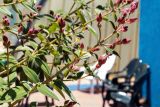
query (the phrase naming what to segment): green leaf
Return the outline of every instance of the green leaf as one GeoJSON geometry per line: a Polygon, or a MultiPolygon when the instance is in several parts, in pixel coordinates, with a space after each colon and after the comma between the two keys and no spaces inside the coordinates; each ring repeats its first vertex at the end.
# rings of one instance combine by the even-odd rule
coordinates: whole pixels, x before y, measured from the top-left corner
{"type": "Polygon", "coordinates": [[[46,40],[44,36],[40,33],[38,33],[38,38],[41,40],[39,41],[43,41],[42,42],[46,40]]]}
{"type": "Polygon", "coordinates": [[[58,27],[59,27],[57,23],[53,22],[55,23],[51,23],[53,24],[50,26],[48,30],[50,34],[54,33],[58,27]]]}
{"type": "Polygon", "coordinates": [[[13,18],[13,16],[11,12],[6,8],[4,7],[0,7],[0,13],[4,14],[12,18],[13,18]]]}
{"type": "Polygon", "coordinates": [[[106,8],[104,6],[100,5],[99,4],[96,8],[100,10],[104,10],[106,8]]]}
{"type": "Polygon", "coordinates": [[[37,102],[31,102],[29,106],[30,107],[37,107],[37,102]]]}
{"type": "Polygon", "coordinates": [[[83,56],[81,56],[81,59],[87,59],[91,57],[92,55],[88,52],[83,52],[83,56]]]}
{"type": "Polygon", "coordinates": [[[25,74],[32,82],[36,83],[40,81],[37,74],[34,72],[36,71],[34,71],[28,67],[26,66],[22,66],[22,68],[25,74]]]}
{"type": "Polygon", "coordinates": [[[70,98],[71,99],[74,101],[76,101],[76,100],[72,93],[69,89],[62,81],[57,79],[57,80],[52,81],[54,82],[54,86],[55,85],[66,93],[70,98]]]}
{"type": "Polygon", "coordinates": [[[0,77],[0,89],[3,89],[1,88],[6,89],[8,88],[8,85],[6,81],[4,81],[4,79],[0,77]]]}
{"type": "Polygon", "coordinates": [[[88,25],[87,27],[90,33],[94,35],[95,36],[97,36],[97,33],[92,26],[88,25]]]}
{"type": "Polygon", "coordinates": [[[37,89],[37,90],[43,94],[56,100],[59,100],[57,96],[54,94],[52,90],[45,85],[43,84],[42,84],[38,86],[37,89]]]}
{"type": "Polygon", "coordinates": [[[117,16],[115,12],[113,12],[113,16],[115,21],[117,21],[117,16]]]}
{"type": "Polygon", "coordinates": [[[55,55],[54,58],[54,65],[60,65],[61,63],[60,56],[59,55],[55,55]]]}
{"type": "Polygon", "coordinates": [[[43,71],[46,76],[49,77],[50,77],[51,73],[51,71],[47,63],[42,60],[38,58],[36,58],[36,61],[40,67],[43,71]]]}
{"type": "Polygon", "coordinates": [[[62,96],[65,100],[65,96],[60,88],[55,85],[56,84],[51,84],[51,86],[62,96]]]}
{"type": "Polygon", "coordinates": [[[36,8],[33,8],[30,4],[26,2],[22,2],[22,5],[27,8],[33,12],[37,13],[35,9],[36,8]]]}
{"type": "Polygon", "coordinates": [[[82,23],[82,24],[86,23],[86,20],[84,16],[85,16],[82,11],[78,11],[77,14],[80,19],[82,23]]]}
{"type": "Polygon", "coordinates": [[[115,28],[116,30],[116,27],[113,21],[109,21],[111,24],[114,30],[115,28]]]}
{"type": "Polygon", "coordinates": [[[15,82],[17,77],[17,74],[18,73],[14,72],[10,74],[9,77],[9,81],[10,83],[15,82]]]}
{"type": "Polygon", "coordinates": [[[34,49],[35,49],[39,46],[38,45],[37,43],[33,41],[29,41],[26,45],[30,46],[34,49]]]}
{"type": "Polygon", "coordinates": [[[106,51],[110,53],[111,54],[113,54],[119,57],[120,59],[120,55],[114,50],[107,47],[105,47],[106,51]]]}
{"type": "Polygon", "coordinates": [[[19,46],[15,49],[21,51],[32,51],[34,50],[27,46],[19,46]]]}
{"type": "Polygon", "coordinates": [[[0,102],[1,104],[4,103],[15,101],[25,98],[27,94],[27,89],[26,91],[23,87],[19,86],[15,86],[17,87],[12,88],[5,92],[3,94],[0,99],[0,102]]]}
{"type": "Polygon", "coordinates": [[[109,0],[110,6],[112,8],[114,8],[114,5],[112,0],[109,0]]]}

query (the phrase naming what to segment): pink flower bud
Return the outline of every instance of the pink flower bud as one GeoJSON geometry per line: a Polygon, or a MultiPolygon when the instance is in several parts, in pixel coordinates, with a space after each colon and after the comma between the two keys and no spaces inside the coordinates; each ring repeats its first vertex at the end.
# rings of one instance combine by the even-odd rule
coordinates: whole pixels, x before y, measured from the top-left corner
{"type": "Polygon", "coordinates": [[[74,65],[70,68],[75,71],[79,71],[80,69],[78,66],[74,65]]]}
{"type": "Polygon", "coordinates": [[[10,24],[10,22],[8,18],[6,17],[8,16],[4,16],[3,19],[3,25],[5,26],[9,26],[10,24]]]}
{"type": "Polygon", "coordinates": [[[34,28],[30,28],[28,32],[28,35],[32,35],[34,32],[34,28]]]}
{"type": "Polygon", "coordinates": [[[42,6],[41,5],[37,5],[37,7],[36,7],[39,12],[42,8],[42,6]]]}
{"type": "Polygon", "coordinates": [[[128,26],[123,26],[123,25],[119,27],[118,30],[119,31],[124,32],[128,31],[128,26]]]}
{"type": "Polygon", "coordinates": [[[122,0],[116,0],[115,3],[117,5],[121,4],[122,2],[122,0]]]}
{"type": "Polygon", "coordinates": [[[138,1],[134,1],[131,3],[130,12],[131,13],[133,13],[138,7],[138,1]]]}
{"type": "Polygon", "coordinates": [[[120,45],[121,44],[121,40],[117,38],[114,43],[116,45],[120,45]]]}
{"type": "Polygon", "coordinates": [[[18,33],[22,32],[23,31],[23,27],[24,26],[20,25],[18,27],[18,33]]]}
{"type": "Polygon", "coordinates": [[[128,14],[130,13],[130,8],[123,8],[121,11],[124,17],[128,14]]]}

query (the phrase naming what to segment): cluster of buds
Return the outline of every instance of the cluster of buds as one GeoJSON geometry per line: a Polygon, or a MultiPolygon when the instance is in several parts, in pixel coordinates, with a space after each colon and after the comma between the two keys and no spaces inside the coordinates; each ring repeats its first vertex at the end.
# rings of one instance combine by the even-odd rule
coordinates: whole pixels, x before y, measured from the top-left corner
{"type": "Polygon", "coordinates": [[[133,1],[132,3],[131,1],[130,7],[122,9],[121,11],[124,17],[125,16],[128,14],[131,14],[135,12],[135,11],[138,7],[138,1],[133,1]]]}
{"type": "Polygon", "coordinates": [[[8,16],[4,16],[3,19],[3,25],[5,26],[9,26],[10,24],[10,22],[8,18],[6,17],[8,16]]]}
{"type": "Polygon", "coordinates": [[[109,47],[109,48],[114,49],[116,45],[127,44],[131,42],[131,40],[126,38],[125,38],[121,40],[117,38],[114,43],[112,43],[109,47]]]}
{"type": "Polygon", "coordinates": [[[58,17],[57,15],[56,19],[60,28],[60,33],[63,33],[64,32],[64,28],[66,24],[65,23],[64,18],[63,20],[60,16],[58,17]]]}
{"type": "Polygon", "coordinates": [[[105,65],[107,58],[111,55],[101,55],[100,57],[99,55],[98,61],[98,65],[97,63],[96,68],[100,68],[104,63],[105,65]]]}
{"type": "Polygon", "coordinates": [[[33,37],[34,37],[38,34],[40,30],[38,30],[34,28],[30,28],[28,31],[28,36],[33,37]]]}
{"type": "Polygon", "coordinates": [[[7,36],[5,35],[3,35],[3,45],[8,48],[9,46],[10,48],[10,42],[7,36]]]}
{"type": "Polygon", "coordinates": [[[97,23],[98,21],[98,26],[100,27],[101,26],[100,22],[101,23],[103,18],[101,12],[96,18],[97,23]]]}
{"type": "Polygon", "coordinates": [[[139,19],[137,18],[127,18],[127,15],[132,14],[138,7],[138,1],[130,0],[118,0],[120,1],[117,0],[117,2],[121,2],[119,1],[124,2],[130,3],[130,7],[124,8],[121,10],[122,14],[122,17],[120,17],[117,19],[117,23],[118,22],[120,26],[116,29],[118,30],[116,31],[125,32],[128,30],[128,26],[126,26],[123,24],[129,24],[133,23],[137,20],[139,19]],[[120,25],[121,23],[122,25],[120,25]]]}

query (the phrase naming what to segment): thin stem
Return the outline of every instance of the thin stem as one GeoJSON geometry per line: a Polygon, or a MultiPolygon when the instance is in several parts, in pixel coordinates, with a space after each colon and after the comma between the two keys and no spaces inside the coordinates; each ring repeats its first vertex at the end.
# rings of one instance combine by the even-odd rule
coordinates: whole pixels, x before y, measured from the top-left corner
{"type": "Polygon", "coordinates": [[[10,72],[9,67],[9,47],[7,45],[7,70],[6,68],[7,72],[7,78],[8,88],[10,89],[9,76],[9,70],[10,72]]]}
{"type": "MultiPolygon", "coordinates": [[[[77,8],[77,9],[73,11],[68,14],[69,16],[75,13],[82,8],[83,8],[83,5],[81,5],[81,6],[77,8]]],[[[95,0],[92,0],[88,2],[85,4],[87,5],[93,2],[95,0]]]]}
{"type": "Polygon", "coordinates": [[[75,5],[75,0],[71,7],[68,13],[70,14],[75,5]]]}
{"type": "Polygon", "coordinates": [[[101,27],[100,23],[96,26],[98,26],[99,36],[99,40],[98,38],[97,46],[100,42],[102,37],[101,27]]]}

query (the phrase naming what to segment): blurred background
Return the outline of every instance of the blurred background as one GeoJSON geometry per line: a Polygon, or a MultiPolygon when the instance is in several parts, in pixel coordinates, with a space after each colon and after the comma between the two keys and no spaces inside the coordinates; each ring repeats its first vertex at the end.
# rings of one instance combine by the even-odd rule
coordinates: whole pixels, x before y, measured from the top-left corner
{"type": "MultiPolygon", "coordinates": [[[[160,47],[159,49],[160,33],[160,1],[158,0],[154,0],[150,1],[146,0],[141,0],[139,8],[136,12],[133,17],[138,17],[139,19],[138,21],[130,26],[129,25],[129,30],[121,37],[126,37],[131,39],[132,40],[130,44],[116,47],[117,52],[120,54],[121,58],[117,57],[111,71],[118,71],[123,69],[133,58],[137,58],[142,59],[143,62],[150,65],[151,77],[150,81],[151,95],[150,94],[151,100],[151,107],[160,107],[160,78],[159,80],[160,72],[160,68],[159,70],[160,64],[160,47]]],[[[101,107],[102,105],[102,100],[101,93],[99,92],[95,93],[87,92],[82,91],[89,88],[92,88],[91,81],[87,79],[83,79],[76,82],[66,82],[66,83],[72,91],[80,105],[77,105],[77,107],[101,107]]],[[[61,11],[67,11],[72,4],[72,0],[42,0],[42,4],[44,5],[44,9],[41,11],[42,13],[50,10],[61,11]]],[[[45,102],[45,97],[39,93],[33,93],[29,99],[29,102],[38,100],[38,102],[45,102]]],[[[112,32],[112,28],[110,24],[104,23],[103,22],[102,35],[106,36],[112,32]]],[[[95,43],[96,39],[93,35],[92,37],[91,34],[86,34],[89,35],[85,41],[85,43],[91,46],[95,43]]],[[[91,4],[92,9],[96,9],[94,8],[99,4],[103,4],[107,1],[103,0],[94,0],[96,1],[91,4]]],[[[54,104],[57,105],[61,105],[64,101],[62,100],[59,102],[55,101],[54,104]]],[[[43,23],[47,24],[48,23],[45,19],[43,22],[38,22],[38,24],[43,23]]],[[[93,11],[92,13],[92,17],[95,17],[96,15],[93,11]]],[[[96,81],[92,81],[92,85],[96,84],[96,81]]],[[[104,54],[103,50],[100,54],[104,54]]],[[[14,39],[14,36],[10,38],[14,39]]],[[[108,107],[107,103],[105,107],[108,107]]],[[[93,24],[96,26],[95,22],[93,24]]],[[[51,99],[48,100],[51,102],[51,99]]],[[[85,0],[88,1],[90,0],[85,0]]]]}

